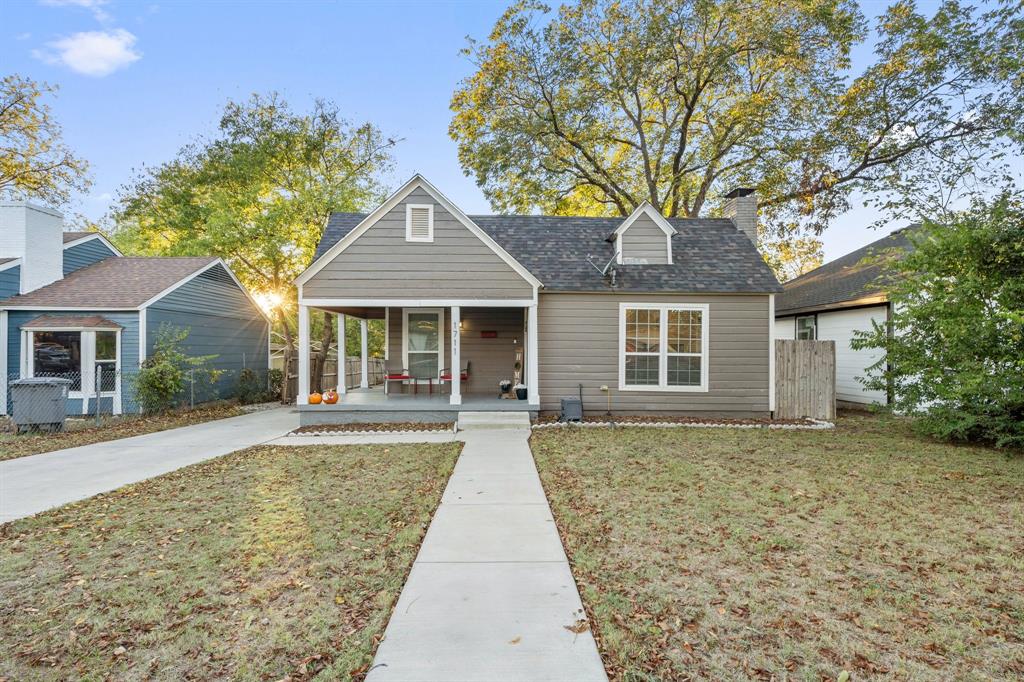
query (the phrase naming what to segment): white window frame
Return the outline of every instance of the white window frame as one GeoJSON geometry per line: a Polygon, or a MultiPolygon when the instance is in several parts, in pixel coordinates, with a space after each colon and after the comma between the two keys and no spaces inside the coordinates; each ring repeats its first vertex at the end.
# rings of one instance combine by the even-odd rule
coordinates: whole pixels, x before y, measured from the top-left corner
{"type": "Polygon", "coordinates": [[[402,318],[402,338],[403,368],[409,369],[409,317],[410,313],[427,313],[437,315],[438,323],[438,374],[434,377],[435,381],[440,375],[441,370],[445,367],[444,343],[445,329],[445,321],[444,308],[404,308],[402,318]]]}
{"type": "Polygon", "coordinates": [[[817,340],[817,328],[818,324],[817,315],[813,313],[808,315],[798,315],[794,317],[794,340],[817,340]],[[811,329],[812,335],[811,339],[800,339],[800,320],[810,318],[812,321],[811,329]]]}
{"type": "Polygon", "coordinates": [[[709,304],[699,303],[642,303],[622,302],[619,311],[619,391],[671,392],[709,392],[709,337],[710,323],[709,304]],[[627,310],[639,310],[642,309],[659,311],[659,381],[657,385],[630,385],[626,383],[626,324],[627,310]],[[668,311],[701,311],[701,381],[699,385],[691,386],[668,386],[668,359],[669,355],[678,356],[698,356],[690,353],[668,353],[668,311]]]}
{"type": "Polygon", "coordinates": [[[406,204],[406,242],[434,242],[434,204],[411,204],[406,204]],[[412,211],[415,209],[426,209],[428,212],[428,235],[426,238],[413,236],[412,231],[412,211]]]}
{"type": "MultiPolygon", "coordinates": [[[[81,358],[79,370],[80,374],[80,391],[69,391],[69,399],[95,398],[93,390],[95,374],[93,370],[96,362],[95,353],[95,336],[97,331],[115,332],[116,339],[115,356],[115,372],[120,377],[121,367],[121,329],[117,328],[44,327],[34,327],[23,331],[22,340],[22,351],[25,362],[25,377],[34,377],[34,334],[39,333],[67,332],[80,333],[81,358]]],[[[116,402],[120,394],[120,378],[117,378],[114,391],[101,392],[99,396],[114,398],[116,402]]]]}

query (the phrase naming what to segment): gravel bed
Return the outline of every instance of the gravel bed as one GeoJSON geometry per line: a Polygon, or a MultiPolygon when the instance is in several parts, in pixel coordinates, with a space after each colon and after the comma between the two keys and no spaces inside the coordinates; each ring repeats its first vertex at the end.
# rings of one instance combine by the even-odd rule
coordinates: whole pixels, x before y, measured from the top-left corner
{"type": "Polygon", "coordinates": [[[383,433],[387,434],[396,433],[443,433],[452,432],[455,427],[455,422],[388,422],[386,423],[355,423],[311,425],[299,427],[288,434],[290,436],[324,436],[353,433],[383,433]]]}
{"type": "Polygon", "coordinates": [[[752,429],[756,428],[779,429],[823,429],[834,428],[834,423],[810,419],[786,419],[752,418],[747,419],[709,418],[678,416],[658,416],[584,417],[583,422],[569,423],[560,422],[556,416],[544,416],[535,420],[531,428],[585,427],[614,427],[621,426],[667,428],[684,427],[707,428],[741,428],[752,429]]]}

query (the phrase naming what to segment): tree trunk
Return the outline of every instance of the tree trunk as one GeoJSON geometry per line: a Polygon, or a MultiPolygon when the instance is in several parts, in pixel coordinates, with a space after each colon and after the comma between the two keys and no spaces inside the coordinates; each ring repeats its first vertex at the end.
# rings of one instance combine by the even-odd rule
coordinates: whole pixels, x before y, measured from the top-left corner
{"type": "Polygon", "coordinates": [[[321,344],[320,350],[312,354],[310,371],[311,383],[311,390],[317,392],[323,392],[324,388],[324,372],[330,344],[333,339],[333,327],[331,318],[331,314],[325,311],[324,314],[324,322],[320,340],[321,344]]]}
{"type": "Polygon", "coordinates": [[[290,404],[295,396],[291,395],[289,375],[290,376],[294,359],[293,350],[293,338],[286,318],[282,310],[278,309],[277,314],[279,321],[280,321],[285,339],[284,356],[283,375],[281,395],[281,402],[284,404],[290,404]]]}

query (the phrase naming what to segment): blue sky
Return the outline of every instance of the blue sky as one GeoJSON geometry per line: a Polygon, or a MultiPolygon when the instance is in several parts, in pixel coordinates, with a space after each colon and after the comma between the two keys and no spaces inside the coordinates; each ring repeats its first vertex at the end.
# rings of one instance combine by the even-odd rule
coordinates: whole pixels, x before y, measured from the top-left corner
{"type": "MultiPolygon", "coordinates": [[[[459,52],[468,37],[485,38],[508,1],[390,2],[124,2],[96,0],[6,0],[0,4],[0,73],[15,72],[61,86],[53,107],[70,146],[92,164],[95,185],[73,208],[94,219],[101,217],[118,188],[131,179],[134,169],[166,161],[196,135],[212,132],[224,102],[247,97],[251,92],[279,91],[298,109],[318,96],[336,101],[351,121],[371,120],[390,136],[405,138],[396,151],[397,168],[390,179],[392,186],[420,171],[468,213],[490,212],[489,206],[472,179],[464,176],[458,165],[455,144],[448,138],[449,98],[459,80],[469,74],[472,66],[459,52]]],[[[877,216],[867,209],[857,209],[843,216],[823,237],[829,260],[882,236],[865,228],[877,216]]],[[[863,3],[868,16],[885,9],[884,3],[863,3]]],[[[871,57],[868,47],[854,55],[857,62],[871,57]]]]}

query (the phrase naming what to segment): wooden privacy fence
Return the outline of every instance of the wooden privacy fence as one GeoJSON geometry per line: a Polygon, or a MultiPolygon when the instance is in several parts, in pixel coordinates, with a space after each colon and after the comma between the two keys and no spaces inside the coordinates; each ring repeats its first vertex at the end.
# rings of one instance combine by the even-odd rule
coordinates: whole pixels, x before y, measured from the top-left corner
{"type": "MultiPolygon", "coordinates": [[[[359,357],[347,357],[346,362],[346,388],[354,388],[359,386],[361,379],[361,361],[359,357]]],[[[384,380],[385,364],[383,359],[377,358],[368,358],[368,382],[370,387],[382,384],[384,380]]],[[[338,386],[336,362],[329,359],[324,368],[323,377],[323,384],[325,388],[338,386]]],[[[289,394],[293,399],[297,392],[297,373],[298,359],[293,357],[289,365],[288,380],[289,394]]]]}
{"type": "Polygon", "coordinates": [[[832,421],[836,415],[836,369],[834,341],[786,340],[775,340],[775,397],[775,417],[781,419],[793,419],[808,418],[832,421]]]}

